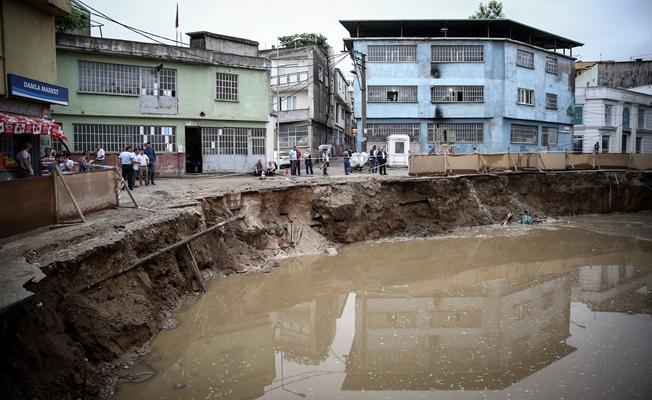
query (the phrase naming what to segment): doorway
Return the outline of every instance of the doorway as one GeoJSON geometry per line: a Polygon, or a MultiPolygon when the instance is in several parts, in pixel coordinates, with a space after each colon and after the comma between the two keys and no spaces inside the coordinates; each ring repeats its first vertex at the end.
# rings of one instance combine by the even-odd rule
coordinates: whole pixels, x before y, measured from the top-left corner
{"type": "Polygon", "coordinates": [[[186,159],[186,173],[190,174],[195,173],[202,173],[202,152],[201,127],[187,127],[185,129],[186,159]]]}

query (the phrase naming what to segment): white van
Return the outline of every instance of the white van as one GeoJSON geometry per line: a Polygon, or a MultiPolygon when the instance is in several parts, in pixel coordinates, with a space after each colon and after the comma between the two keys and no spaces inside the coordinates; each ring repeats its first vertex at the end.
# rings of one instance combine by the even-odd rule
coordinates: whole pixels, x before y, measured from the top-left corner
{"type": "Polygon", "coordinates": [[[410,139],[409,135],[403,134],[392,134],[387,137],[387,141],[388,163],[390,167],[399,166],[408,167],[408,161],[410,145],[410,139]]]}

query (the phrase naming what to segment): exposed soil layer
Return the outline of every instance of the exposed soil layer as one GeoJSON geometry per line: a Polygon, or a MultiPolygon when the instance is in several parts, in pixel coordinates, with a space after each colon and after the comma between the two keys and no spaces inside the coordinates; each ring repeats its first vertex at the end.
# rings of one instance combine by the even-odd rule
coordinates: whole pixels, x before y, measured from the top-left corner
{"type": "MultiPolygon", "coordinates": [[[[652,210],[652,174],[623,172],[586,172],[392,180],[297,186],[203,198],[200,205],[153,217],[133,229],[126,229],[100,246],[81,246],[83,250],[65,257],[54,256],[65,244],[36,246],[25,255],[29,261],[40,265],[47,278],[27,288],[36,295],[0,315],[0,399],[49,399],[108,398],[122,357],[139,350],[160,330],[173,325],[171,314],[185,299],[192,297],[199,288],[191,269],[191,256],[184,246],[97,285],[93,285],[145,256],[231,216],[244,215],[243,219],[192,241],[196,260],[205,278],[216,273],[227,275],[234,272],[269,271],[278,257],[331,251],[336,245],[394,236],[431,236],[457,227],[498,223],[508,211],[515,213],[527,210],[539,217],[652,210]]],[[[88,233],[80,230],[79,240],[89,240],[88,233]]]]}

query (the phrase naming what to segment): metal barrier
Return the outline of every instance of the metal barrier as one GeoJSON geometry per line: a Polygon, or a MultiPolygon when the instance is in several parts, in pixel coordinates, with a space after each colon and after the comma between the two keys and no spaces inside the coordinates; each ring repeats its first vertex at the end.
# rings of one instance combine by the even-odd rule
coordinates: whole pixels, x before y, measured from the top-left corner
{"type": "Polygon", "coordinates": [[[60,175],[56,173],[46,176],[15,180],[0,181],[0,191],[3,195],[3,200],[0,204],[0,238],[31,230],[36,228],[74,219],[85,214],[119,206],[119,189],[120,177],[118,172],[113,169],[107,169],[91,172],[60,175]]]}
{"type": "Polygon", "coordinates": [[[574,153],[563,152],[547,153],[508,153],[475,154],[409,155],[409,175],[414,176],[443,175],[449,174],[505,172],[510,171],[516,172],[537,170],[539,171],[562,170],[601,169],[623,169],[652,170],[652,154],[574,153]]]}

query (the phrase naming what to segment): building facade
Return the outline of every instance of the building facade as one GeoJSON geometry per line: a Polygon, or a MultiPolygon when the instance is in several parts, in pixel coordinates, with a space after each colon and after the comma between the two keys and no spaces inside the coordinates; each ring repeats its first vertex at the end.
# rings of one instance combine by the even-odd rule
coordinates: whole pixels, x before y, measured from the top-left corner
{"type": "Polygon", "coordinates": [[[573,151],[590,152],[594,151],[595,143],[598,143],[601,152],[618,153],[652,153],[652,95],[635,91],[636,87],[631,90],[604,86],[590,87],[576,87],[576,99],[573,151]]]}
{"type": "Polygon", "coordinates": [[[355,80],[355,112],[358,128],[358,150],[375,145],[384,145],[389,134],[406,134],[410,136],[412,154],[438,152],[443,143],[453,145],[456,152],[551,151],[566,151],[572,146],[573,68],[572,48],[582,44],[508,20],[491,21],[481,20],[417,20],[405,21],[390,20],[386,21],[340,21],[350,34],[344,44],[357,60],[359,74],[362,67],[366,76],[366,127],[362,127],[361,80],[355,80]]]}
{"type": "Polygon", "coordinates": [[[630,88],[639,87],[652,84],[652,61],[648,60],[637,59],[633,61],[625,61],[621,62],[611,61],[598,61],[576,62],[575,67],[576,74],[575,81],[576,88],[583,87],[605,86],[609,87],[630,88]]]}
{"type": "Polygon", "coordinates": [[[102,144],[108,153],[118,153],[127,145],[140,146],[149,141],[160,155],[157,173],[176,176],[186,173],[250,171],[259,159],[271,158],[271,133],[267,134],[269,114],[269,76],[267,60],[258,56],[258,42],[205,32],[189,32],[190,48],[74,35],[57,35],[57,63],[59,67],[59,80],[71,88],[69,107],[54,107],[53,115],[63,126],[69,138],[69,145],[74,152],[93,151],[97,144],[102,144]]]}
{"type": "Polygon", "coordinates": [[[347,113],[351,115],[351,103],[347,102],[346,95],[348,85],[341,71],[333,66],[334,55],[320,46],[310,45],[311,46],[290,47],[266,50],[260,52],[271,61],[271,76],[270,80],[274,111],[278,112],[280,134],[277,141],[277,147],[284,152],[296,145],[302,151],[309,150],[316,155],[320,145],[332,144],[333,154],[340,154],[346,144],[352,145],[353,141],[350,128],[346,126],[347,113]],[[277,106],[277,96],[280,96],[280,112],[277,106]]]}
{"type": "Polygon", "coordinates": [[[71,12],[70,0],[31,1],[15,0],[2,0],[0,4],[0,37],[2,41],[0,48],[0,112],[2,116],[0,139],[0,179],[7,179],[13,177],[16,169],[15,156],[26,142],[32,143],[32,166],[35,171],[39,170],[37,163],[43,148],[50,145],[51,136],[43,134],[27,134],[34,131],[20,133],[21,129],[16,130],[10,120],[17,117],[26,122],[27,130],[37,126],[42,127],[43,118],[49,118],[51,104],[66,104],[68,100],[68,92],[66,87],[59,86],[57,79],[56,48],[55,43],[55,16],[65,16],[71,12]]]}

